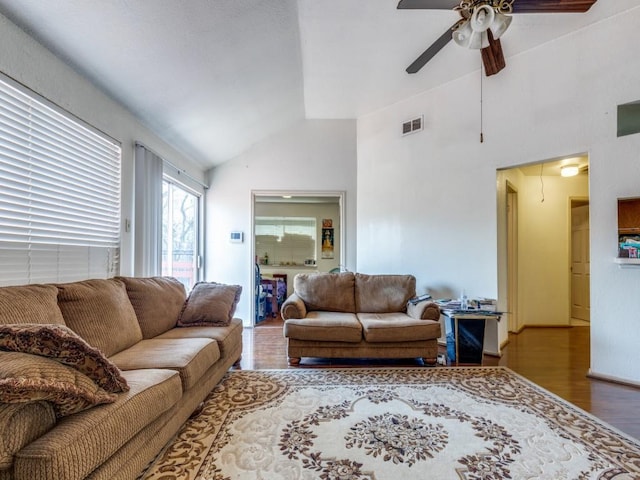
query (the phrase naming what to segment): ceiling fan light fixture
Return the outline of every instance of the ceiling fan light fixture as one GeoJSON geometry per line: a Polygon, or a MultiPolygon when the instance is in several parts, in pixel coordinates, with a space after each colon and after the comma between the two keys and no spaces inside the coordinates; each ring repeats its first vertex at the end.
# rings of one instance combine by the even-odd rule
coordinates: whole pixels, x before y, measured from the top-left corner
{"type": "Polygon", "coordinates": [[[497,39],[501,37],[503,33],[507,30],[512,21],[512,17],[504,14],[498,11],[496,11],[494,20],[490,28],[492,32],[494,39],[497,39]]]}
{"type": "Polygon", "coordinates": [[[455,43],[464,48],[470,48],[470,42],[474,32],[473,31],[469,22],[470,21],[464,21],[457,26],[452,35],[453,39],[455,43]]]}
{"type": "Polygon", "coordinates": [[[568,164],[570,165],[565,165],[561,167],[560,172],[561,176],[564,177],[570,177],[578,175],[579,171],[579,166],[576,164],[568,164]]]}
{"type": "Polygon", "coordinates": [[[470,21],[472,30],[478,33],[485,32],[489,29],[494,21],[495,17],[495,12],[494,8],[489,5],[481,5],[474,8],[470,21]]]}
{"type": "Polygon", "coordinates": [[[489,44],[487,31],[474,31],[469,20],[460,24],[457,29],[453,33],[453,38],[456,44],[464,48],[475,50],[486,48],[489,44]]]}
{"type": "Polygon", "coordinates": [[[490,28],[494,39],[498,39],[508,28],[513,18],[504,14],[499,3],[497,7],[490,3],[482,3],[473,7],[468,3],[463,2],[456,10],[459,12],[462,18],[455,28],[452,36],[455,43],[464,48],[473,49],[482,49],[489,46],[488,31],[490,28]]]}

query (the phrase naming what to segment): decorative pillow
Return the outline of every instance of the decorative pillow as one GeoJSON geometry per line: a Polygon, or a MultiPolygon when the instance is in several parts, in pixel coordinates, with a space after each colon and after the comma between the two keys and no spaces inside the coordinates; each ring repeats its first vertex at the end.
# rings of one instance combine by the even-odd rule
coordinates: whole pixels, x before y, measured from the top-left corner
{"type": "Polygon", "coordinates": [[[85,410],[95,405],[114,402],[118,396],[106,392],[84,374],[70,367],[48,358],[17,352],[0,352],[0,402],[12,404],[45,401],[50,402],[53,406],[56,417],[62,417],[85,410]]]}
{"type": "Polygon", "coordinates": [[[0,350],[33,354],[54,359],[61,363],[69,366],[86,375],[107,392],[116,393],[129,391],[129,387],[117,366],[111,362],[97,349],[91,346],[69,328],[63,325],[17,324],[10,325],[0,325],[0,350]]]}
{"type": "Polygon", "coordinates": [[[226,326],[230,324],[243,288],[239,285],[226,285],[213,282],[199,282],[194,286],[185,303],[177,323],[180,326],[212,325],[217,326],[226,326]]]}
{"type": "Polygon", "coordinates": [[[147,278],[125,277],[116,277],[116,279],[123,281],[126,287],[127,294],[134,310],[144,338],[152,338],[161,334],[176,326],[176,323],[187,297],[184,285],[174,278],[170,277],[153,277],[147,278]]]}
{"type": "Polygon", "coordinates": [[[105,355],[109,357],[139,342],[143,337],[135,312],[127,295],[126,288],[122,281],[111,279],[94,279],[58,285],[58,303],[64,319],[67,326],[77,333],[91,345],[97,348],[105,355]]]}
{"type": "Polygon", "coordinates": [[[58,306],[57,301],[58,289],[53,285],[26,285],[22,286],[12,286],[0,288],[0,324],[30,323],[49,324],[65,324],[62,314],[58,306]]]}

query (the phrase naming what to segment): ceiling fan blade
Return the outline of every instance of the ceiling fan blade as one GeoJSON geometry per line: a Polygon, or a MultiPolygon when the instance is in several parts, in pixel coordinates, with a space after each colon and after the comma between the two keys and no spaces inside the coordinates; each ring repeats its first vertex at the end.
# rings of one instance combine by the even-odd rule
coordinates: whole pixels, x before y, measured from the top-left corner
{"type": "Polygon", "coordinates": [[[590,8],[597,0],[515,0],[513,4],[513,13],[583,13],[589,10],[590,8]]]}
{"type": "Polygon", "coordinates": [[[399,9],[447,9],[451,10],[455,7],[459,5],[460,1],[458,0],[400,0],[397,7],[399,9]]]}
{"type": "Polygon", "coordinates": [[[417,72],[429,61],[443,48],[452,40],[452,27],[446,31],[406,69],[407,73],[412,74],[417,72]]]}
{"type": "MultiPolygon", "coordinates": [[[[514,13],[583,13],[589,10],[590,8],[597,0],[515,0],[513,6],[514,13]]],[[[397,6],[398,9],[452,9],[460,4],[460,0],[400,0],[397,6]]]]}
{"type": "Polygon", "coordinates": [[[483,63],[486,76],[494,75],[504,69],[506,65],[501,45],[500,39],[494,39],[493,35],[490,29],[487,30],[489,46],[481,49],[481,56],[483,63]]]}

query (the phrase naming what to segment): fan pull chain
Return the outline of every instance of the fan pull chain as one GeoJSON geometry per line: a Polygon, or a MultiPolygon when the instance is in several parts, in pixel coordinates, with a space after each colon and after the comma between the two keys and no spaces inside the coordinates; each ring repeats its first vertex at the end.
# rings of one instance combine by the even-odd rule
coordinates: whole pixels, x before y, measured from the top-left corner
{"type": "Polygon", "coordinates": [[[480,143],[483,143],[484,140],[483,135],[483,65],[481,60],[480,73],[480,143]]]}

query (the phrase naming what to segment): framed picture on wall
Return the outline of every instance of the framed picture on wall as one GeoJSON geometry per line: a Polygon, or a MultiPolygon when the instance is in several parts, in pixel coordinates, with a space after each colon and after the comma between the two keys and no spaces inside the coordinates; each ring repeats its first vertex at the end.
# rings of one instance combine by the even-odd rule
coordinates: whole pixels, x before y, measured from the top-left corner
{"type": "Polygon", "coordinates": [[[324,259],[334,259],[334,228],[322,228],[322,249],[321,257],[324,259]]]}

